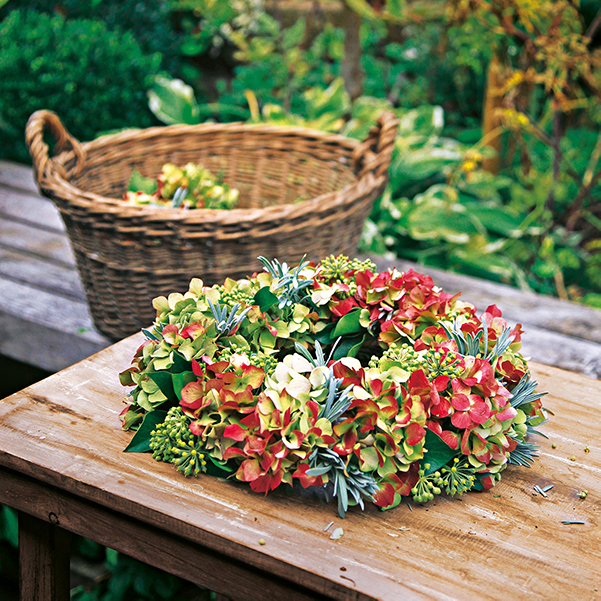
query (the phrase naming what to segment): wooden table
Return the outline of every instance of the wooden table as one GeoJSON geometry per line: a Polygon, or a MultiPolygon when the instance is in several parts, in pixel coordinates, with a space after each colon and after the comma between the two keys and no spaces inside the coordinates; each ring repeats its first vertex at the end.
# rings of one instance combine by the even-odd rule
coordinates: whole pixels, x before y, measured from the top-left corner
{"type": "Polygon", "coordinates": [[[122,454],[131,434],[121,431],[118,416],[123,406],[124,393],[116,374],[127,366],[141,339],[137,334],[0,402],[0,501],[20,510],[20,528],[22,599],[66,599],[68,594],[68,557],[65,551],[65,531],[79,534],[235,599],[434,599],[601,598],[601,444],[597,435],[601,405],[601,382],[535,363],[532,368],[543,389],[549,391],[545,404],[555,415],[543,429],[550,439],[541,441],[540,458],[532,469],[511,466],[495,489],[454,499],[443,498],[424,506],[412,503],[384,513],[371,506],[364,512],[352,509],[344,521],[337,516],[335,505],[278,492],[265,497],[252,493],[247,486],[207,476],[188,480],[168,465],[155,462],[148,454],[122,454]],[[532,493],[536,485],[554,485],[546,498],[532,493]],[[333,527],[343,527],[344,535],[338,540],[329,539],[333,527]],[[561,520],[582,520],[584,525],[562,525],[561,520]],[[585,489],[589,495],[583,500],[578,495],[585,489]]]}

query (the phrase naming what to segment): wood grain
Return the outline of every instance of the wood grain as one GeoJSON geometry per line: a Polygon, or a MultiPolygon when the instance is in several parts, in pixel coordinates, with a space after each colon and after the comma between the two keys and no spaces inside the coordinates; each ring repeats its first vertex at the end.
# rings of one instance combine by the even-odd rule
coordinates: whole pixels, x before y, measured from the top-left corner
{"type": "Polygon", "coordinates": [[[40,592],[44,587],[51,590],[58,600],[64,580],[65,565],[67,574],[64,599],[68,599],[69,581],[68,543],[65,536],[70,531],[216,592],[226,591],[231,599],[247,599],[250,590],[254,601],[268,601],[283,599],[290,601],[308,601],[316,598],[315,593],[281,579],[274,579],[270,574],[254,569],[240,562],[234,562],[193,542],[182,539],[123,515],[2,467],[0,471],[0,502],[20,510],[20,552],[25,554],[21,592],[27,600],[36,601],[55,598],[40,592]]]}
{"type": "Polygon", "coordinates": [[[117,372],[127,367],[141,336],[134,336],[56,375],[0,402],[0,464],[65,492],[201,546],[216,553],[321,594],[337,598],[417,599],[421,598],[454,599],[560,598],[595,599],[601,586],[601,537],[599,528],[601,504],[601,451],[596,426],[601,408],[601,382],[538,364],[533,367],[543,390],[549,391],[544,404],[556,415],[542,428],[549,440],[540,439],[540,457],[533,468],[509,467],[498,486],[488,493],[473,493],[458,499],[445,499],[423,506],[411,503],[382,514],[371,506],[364,512],[352,510],[344,521],[337,517],[335,507],[313,499],[276,492],[266,498],[252,493],[246,486],[206,476],[196,480],[186,479],[166,464],[155,463],[150,456],[121,453],[131,436],[119,429],[118,417],[124,394],[117,380],[117,372]],[[345,531],[343,538],[333,542],[323,528],[332,520],[345,531]],[[535,485],[554,485],[546,497],[532,495],[535,485]],[[567,518],[585,521],[585,525],[562,525],[567,518]],[[578,498],[582,490],[589,491],[585,500],[578,498]]]}
{"type": "Polygon", "coordinates": [[[20,601],[69,601],[69,556],[70,534],[49,521],[43,521],[26,513],[19,512],[19,597],[20,601]]]}

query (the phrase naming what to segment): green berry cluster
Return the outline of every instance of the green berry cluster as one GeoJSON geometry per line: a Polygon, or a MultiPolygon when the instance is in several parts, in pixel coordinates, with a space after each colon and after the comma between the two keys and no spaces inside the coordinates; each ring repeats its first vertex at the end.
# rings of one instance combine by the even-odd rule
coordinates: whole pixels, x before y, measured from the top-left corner
{"type": "Polygon", "coordinates": [[[451,351],[445,352],[439,349],[429,349],[422,358],[424,368],[429,372],[432,377],[436,377],[440,375],[445,375],[451,378],[461,376],[463,373],[461,358],[455,353],[451,351]]]}
{"type": "Polygon", "coordinates": [[[262,369],[266,375],[271,376],[274,372],[278,363],[278,361],[274,355],[269,355],[262,353],[253,353],[250,359],[251,364],[262,369]]]}
{"type": "Polygon", "coordinates": [[[224,286],[219,286],[220,296],[220,304],[232,307],[237,303],[240,303],[243,307],[248,306],[252,306],[254,303],[254,297],[245,291],[236,287],[226,293],[224,286]]]}
{"type": "Polygon", "coordinates": [[[187,476],[192,475],[198,475],[206,470],[206,461],[202,446],[198,438],[190,432],[188,420],[179,407],[173,407],[169,411],[164,422],[158,425],[151,433],[150,447],[153,453],[153,459],[175,464],[176,468],[187,476]]]}
{"type": "Polygon", "coordinates": [[[261,368],[267,375],[270,375],[274,372],[278,362],[275,356],[266,354],[261,352],[257,353],[250,353],[248,349],[231,341],[228,346],[222,349],[219,356],[221,360],[230,361],[233,354],[242,354],[247,356],[250,364],[251,365],[261,368]]]}
{"type": "Polygon", "coordinates": [[[431,468],[429,463],[424,464],[423,468],[418,471],[419,479],[417,483],[411,491],[414,501],[423,503],[433,499],[435,495],[441,494],[443,489],[448,494],[452,496],[456,494],[461,495],[472,488],[476,482],[475,469],[465,460],[461,462],[459,458],[455,457],[450,467],[448,465],[430,474],[425,473],[431,468]]]}
{"type": "Polygon", "coordinates": [[[422,364],[423,361],[420,355],[414,350],[413,346],[407,343],[403,343],[402,345],[395,344],[391,344],[389,348],[385,350],[381,357],[372,357],[369,363],[369,368],[380,368],[383,360],[388,359],[392,360],[401,364],[402,367],[408,371],[413,371],[424,366],[422,364]]]}
{"type": "Polygon", "coordinates": [[[376,271],[376,265],[370,260],[361,261],[357,259],[350,260],[344,255],[332,256],[322,259],[321,266],[321,274],[324,280],[329,281],[334,281],[344,283],[353,286],[355,282],[348,276],[348,272],[376,271]]]}
{"type": "Polygon", "coordinates": [[[457,494],[461,495],[472,488],[476,480],[474,468],[470,466],[467,460],[460,462],[459,458],[455,457],[451,467],[444,467],[440,470],[442,475],[441,480],[447,494],[453,495],[457,494]]]}
{"type": "Polygon", "coordinates": [[[228,346],[224,347],[220,352],[219,356],[220,360],[226,361],[230,362],[232,355],[237,354],[249,355],[249,349],[233,341],[231,342],[228,341],[228,346]]]}
{"type": "Polygon", "coordinates": [[[424,503],[433,499],[435,495],[441,494],[441,487],[443,483],[440,472],[437,471],[431,474],[426,475],[426,470],[430,469],[430,464],[426,463],[424,466],[425,469],[420,469],[418,473],[419,477],[417,484],[413,487],[411,491],[413,498],[416,502],[424,503]]]}

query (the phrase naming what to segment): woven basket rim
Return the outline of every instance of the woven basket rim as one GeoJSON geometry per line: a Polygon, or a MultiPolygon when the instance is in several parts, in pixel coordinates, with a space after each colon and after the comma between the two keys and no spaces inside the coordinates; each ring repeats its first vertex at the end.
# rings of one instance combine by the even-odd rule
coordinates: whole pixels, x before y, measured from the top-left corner
{"type": "MultiPolygon", "coordinates": [[[[378,183],[372,173],[368,172],[345,187],[306,200],[258,208],[209,209],[203,208],[186,210],[129,204],[122,199],[109,197],[84,190],[66,180],[58,170],[53,170],[45,183],[63,202],[88,208],[95,213],[120,212],[125,219],[134,217],[149,222],[177,221],[181,223],[212,222],[245,222],[252,223],[274,218],[279,214],[288,218],[296,214],[326,210],[337,204],[347,204],[354,191],[366,186],[370,188],[377,187],[378,183]],[[65,191],[64,195],[56,194],[61,190],[65,191]]],[[[352,152],[361,142],[338,134],[295,126],[284,126],[235,122],[226,124],[173,125],[131,130],[106,135],[80,145],[86,153],[95,153],[118,144],[136,141],[141,137],[148,138],[156,137],[167,138],[199,132],[208,133],[227,130],[232,133],[245,132],[261,133],[310,138],[323,143],[334,143],[352,152]]],[[[53,160],[65,168],[77,159],[74,150],[61,151],[53,160]]]]}

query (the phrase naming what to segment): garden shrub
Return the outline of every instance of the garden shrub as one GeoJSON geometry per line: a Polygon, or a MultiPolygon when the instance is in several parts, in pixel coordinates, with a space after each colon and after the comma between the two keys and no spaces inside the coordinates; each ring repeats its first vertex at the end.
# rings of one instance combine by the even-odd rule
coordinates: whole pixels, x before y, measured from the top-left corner
{"type": "Polygon", "coordinates": [[[74,136],[81,140],[89,140],[100,132],[127,127],[145,127],[156,123],[147,106],[147,92],[161,64],[161,54],[145,55],[132,35],[119,30],[109,31],[102,22],[89,20],[66,20],[60,16],[12,10],[0,25],[0,80],[2,84],[2,95],[0,99],[0,157],[28,161],[28,155],[24,142],[24,130],[28,117],[35,111],[42,108],[53,110],[63,117],[66,126],[74,136]]]}
{"type": "Polygon", "coordinates": [[[180,46],[180,36],[173,27],[170,2],[163,0],[112,0],[108,1],[84,0],[63,0],[59,3],[54,0],[11,0],[0,12],[0,19],[13,10],[31,10],[47,14],[59,14],[68,19],[89,19],[102,21],[110,31],[118,29],[131,32],[146,55],[160,51],[163,57],[162,68],[173,74],[177,74],[181,63],[180,46]]]}

